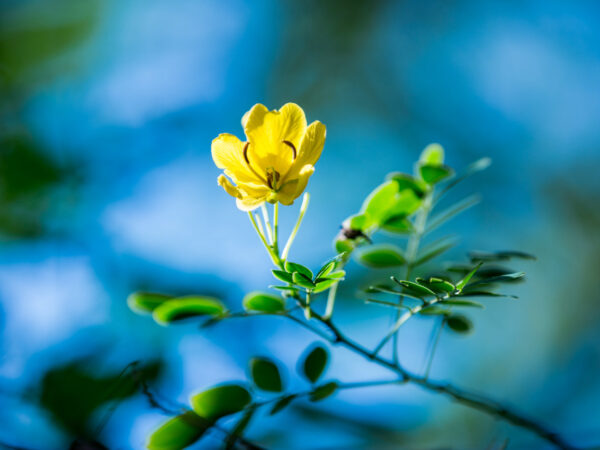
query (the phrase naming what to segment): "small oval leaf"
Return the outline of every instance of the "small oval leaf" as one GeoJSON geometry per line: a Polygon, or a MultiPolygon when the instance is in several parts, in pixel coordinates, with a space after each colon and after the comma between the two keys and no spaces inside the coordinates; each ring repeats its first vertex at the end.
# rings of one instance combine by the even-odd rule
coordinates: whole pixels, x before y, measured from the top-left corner
{"type": "Polygon", "coordinates": [[[246,407],[251,401],[251,396],[247,389],[241,385],[237,384],[227,384],[218,386],[192,396],[190,401],[194,412],[201,417],[210,421],[214,421],[220,418],[240,411],[246,407]]]}
{"type": "Polygon", "coordinates": [[[277,413],[289,405],[296,397],[296,395],[289,395],[284,397],[277,401],[273,407],[270,412],[270,415],[273,415],[277,413]]]}
{"type": "Polygon", "coordinates": [[[246,311],[255,311],[269,313],[277,313],[285,311],[285,301],[281,297],[261,292],[251,292],[244,297],[243,302],[243,306],[246,311]]]}
{"type": "Polygon", "coordinates": [[[458,333],[463,334],[469,333],[472,329],[472,322],[466,317],[462,315],[452,315],[446,319],[446,323],[448,327],[453,331],[458,333]]]}
{"type": "Polygon", "coordinates": [[[181,297],[169,300],[165,302],[156,308],[153,313],[153,317],[156,322],[163,325],[167,325],[174,322],[189,318],[206,315],[217,316],[223,315],[225,311],[224,305],[216,299],[208,297],[202,297],[191,296],[187,297],[181,297]]]}
{"type": "Polygon", "coordinates": [[[319,344],[318,344],[311,349],[303,360],[301,367],[303,375],[312,383],[314,383],[320,378],[326,367],[328,360],[328,353],[327,349],[319,344]]]}
{"type": "Polygon", "coordinates": [[[273,275],[278,279],[283,282],[292,284],[293,283],[292,274],[281,270],[272,270],[273,275]]]}
{"type": "Polygon", "coordinates": [[[250,370],[252,378],[256,386],[260,389],[271,392],[281,392],[283,388],[282,381],[279,369],[276,364],[269,359],[260,357],[255,357],[250,362],[250,370]]]}
{"type": "Polygon", "coordinates": [[[188,411],[169,420],[150,435],[147,445],[148,450],[166,450],[181,449],[189,446],[196,442],[210,427],[211,423],[196,414],[192,411],[188,411]]]}
{"type": "Polygon", "coordinates": [[[301,273],[303,275],[312,280],[313,276],[313,274],[311,270],[301,264],[290,262],[289,261],[285,263],[285,270],[289,273],[291,274],[295,272],[301,273]]]}
{"type": "Polygon", "coordinates": [[[361,263],[369,267],[376,268],[384,268],[402,266],[406,261],[400,249],[390,245],[373,245],[366,249],[365,251],[361,252],[358,258],[361,263]]]}
{"type": "Polygon", "coordinates": [[[315,286],[311,279],[306,276],[305,275],[298,272],[294,272],[292,276],[293,276],[293,280],[296,285],[312,290],[315,286]]]}
{"type": "Polygon", "coordinates": [[[322,400],[330,396],[335,393],[338,388],[338,383],[334,382],[329,382],[315,388],[311,393],[309,399],[314,402],[322,400]]]}
{"type": "Polygon", "coordinates": [[[168,295],[156,293],[144,292],[133,292],[127,299],[127,303],[130,309],[137,312],[152,312],[159,306],[168,300],[172,299],[174,297],[168,295]]]}

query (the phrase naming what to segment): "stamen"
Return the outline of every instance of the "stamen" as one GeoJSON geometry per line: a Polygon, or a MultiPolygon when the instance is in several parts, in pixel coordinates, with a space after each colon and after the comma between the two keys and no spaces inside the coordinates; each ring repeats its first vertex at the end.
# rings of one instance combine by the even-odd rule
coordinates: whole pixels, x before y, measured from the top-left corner
{"type": "Polygon", "coordinates": [[[297,156],[297,151],[293,143],[289,141],[285,140],[283,140],[283,143],[287,145],[292,149],[293,155],[293,160],[295,160],[297,156]]]}
{"type": "Polygon", "coordinates": [[[248,148],[250,143],[248,142],[247,142],[244,147],[243,151],[243,155],[245,160],[248,165],[250,165],[249,159],[248,156],[248,148]]]}

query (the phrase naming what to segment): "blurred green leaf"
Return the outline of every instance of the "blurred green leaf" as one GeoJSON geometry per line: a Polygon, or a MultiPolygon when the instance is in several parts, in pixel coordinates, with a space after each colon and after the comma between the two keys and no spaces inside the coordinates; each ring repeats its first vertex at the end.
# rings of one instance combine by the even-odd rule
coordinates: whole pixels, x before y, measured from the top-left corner
{"type": "Polygon", "coordinates": [[[301,361],[302,373],[311,383],[315,383],[320,377],[325,369],[328,362],[328,352],[325,347],[324,347],[317,343],[301,361]]]}
{"type": "Polygon", "coordinates": [[[163,303],[154,309],[153,313],[153,317],[156,322],[162,325],[167,325],[174,322],[189,318],[206,315],[215,316],[222,316],[225,311],[224,305],[218,300],[210,297],[192,296],[171,299],[163,303]]]}
{"type": "Polygon", "coordinates": [[[250,365],[250,369],[252,378],[256,386],[260,389],[271,392],[281,392],[283,388],[282,381],[279,369],[275,363],[270,359],[259,357],[251,358],[250,365]]]}
{"type": "Polygon", "coordinates": [[[414,227],[411,221],[403,215],[393,216],[387,219],[381,224],[381,228],[386,231],[391,233],[398,234],[409,234],[414,231],[414,227]]]}
{"type": "Polygon", "coordinates": [[[302,274],[298,272],[294,272],[292,276],[293,276],[293,282],[297,285],[311,290],[316,287],[312,280],[303,274],[302,274]]]}
{"type": "Polygon", "coordinates": [[[479,290],[472,290],[468,288],[460,293],[459,297],[489,297],[510,298],[517,299],[518,297],[513,295],[509,295],[479,290]]]}
{"type": "Polygon", "coordinates": [[[175,297],[163,294],[146,292],[136,292],[129,295],[127,302],[129,308],[137,312],[151,312],[166,301],[174,298],[175,297]]]}
{"type": "Polygon", "coordinates": [[[443,315],[445,316],[453,314],[451,310],[438,305],[432,305],[426,307],[422,309],[419,313],[423,315],[443,315]]]}
{"type": "Polygon", "coordinates": [[[312,280],[313,276],[313,274],[311,270],[304,266],[298,263],[286,262],[285,265],[285,269],[288,273],[292,273],[296,272],[301,274],[308,278],[308,279],[312,280]]]}
{"type": "Polygon", "coordinates": [[[368,196],[363,205],[362,209],[369,219],[367,226],[381,226],[385,221],[391,217],[400,216],[409,216],[418,209],[422,202],[421,198],[418,197],[413,190],[409,189],[399,190],[397,183],[392,180],[384,183],[377,188],[368,196]]]}
{"type": "Polygon", "coordinates": [[[427,146],[422,152],[420,156],[419,161],[420,165],[430,164],[435,165],[440,165],[444,163],[444,149],[440,144],[436,143],[432,143],[427,146]]]}
{"type": "Polygon", "coordinates": [[[196,414],[192,411],[188,411],[169,420],[151,434],[147,444],[148,450],[171,450],[182,449],[191,445],[197,441],[211,427],[211,423],[196,414]]]}
{"type": "Polygon", "coordinates": [[[455,332],[463,334],[469,333],[473,328],[472,323],[468,318],[462,315],[453,315],[445,319],[446,323],[449,329],[455,332]]]}
{"type": "Polygon", "coordinates": [[[358,261],[369,267],[376,268],[380,268],[395,267],[404,265],[406,261],[400,249],[394,246],[385,244],[376,245],[370,246],[361,252],[358,256],[358,261]]]}
{"type": "Polygon", "coordinates": [[[300,290],[296,287],[292,286],[284,286],[272,285],[267,286],[270,288],[288,292],[292,294],[296,293],[300,290]]]}
{"type": "Polygon", "coordinates": [[[210,389],[195,395],[191,397],[191,404],[194,411],[203,418],[210,421],[215,421],[222,417],[239,412],[247,406],[252,400],[251,395],[245,387],[239,384],[225,384],[210,389]]]}
{"type": "Polygon", "coordinates": [[[421,252],[418,254],[416,259],[413,264],[413,268],[421,265],[442,254],[452,248],[456,245],[456,241],[446,238],[442,238],[441,240],[437,241],[430,245],[423,248],[421,252]]]}
{"type": "Polygon", "coordinates": [[[339,238],[339,237],[335,240],[334,245],[334,247],[337,253],[351,253],[354,249],[356,244],[353,240],[345,238],[339,238]]]}
{"type": "Polygon", "coordinates": [[[283,397],[277,401],[273,407],[270,412],[270,415],[273,415],[284,409],[286,407],[296,398],[296,395],[290,395],[283,397]]]}
{"type": "Polygon", "coordinates": [[[398,280],[394,277],[392,277],[393,282],[394,281],[404,288],[415,293],[421,297],[426,296],[436,296],[435,292],[428,288],[417,283],[411,281],[405,280],[398,280]]]}
{"type": "Polygon", "coordinates": [[[309,398],[311,402],[315,402],[320,401],[334,394],[338,388],[338,383],[332,381],[324,384],[315,388],[311,393],[309,398]]]}
{"type": "Polygon", "coordinates": [[[470,252],[469,256],[472,262],[482,262],[503,261],[513,259],[513,258],[529,260],[536,260],[537,258],[533,255],[524,252],[518,251],[499,251],[494,253],[486,252],[470,252]]]}
{"type": "Polygon", "coordinates": [[[396,182],[400,191],[405,189],[409,189],[413,191],[418,197],[424,197],[427,187],[423,185],[421,181],[408,174],[397,172],[388,174],[386,178],[392,180],[396,182]]]}
{"type": "Polygon", "coordinates": [[[481,199],[480,195],[472,195],[452,205],[432,218],[427,227],[427,233],[431,232],[461,213],[480,203],[481,199]]]}
{"type": "Polygon", "coordinates": [[[459,292],[462,291],[469,282],[471,279],[479,269],[483,263],[482,262],[478,264],[466,275],[466,276],[457,283],[456,287],[459,292]]]}
{"type": "Polygon", "coordinates": [[[281,270],[272,270],[273,275],[278,279],[286,283],[293,284],[293,281],[292,274],[281,270]]]}
{"type": "Polygon", "coordinates": [[[94,367],[90,365],[92,360],[71,363],[53,368],[44,375],[39,386],[31,387],[31,392],[39,392],[39,405],[50,414],[54,422],[71,435],[90,438],[96,437],[93,418],[96,412],[104,405],[131,397],[138,393],[141,382],[149,382],[156,379],[162,371],[162,363],[157,361],[144,364],[135,362],[127,366],[125,370],[107,374],[102,374],[94,367]]]}
{"type": "Polygon", "coordinates": [[[470,284],[468,288],[477,286],[490,284],[495,283],[512,282],[521,281],[525,275],[525,272],[516,272],[514,273],[501,275],[493,277],[486,278],[480,279],[470,284]]]}
{"type": "Polygon", "coordinates": [[[452,175],[454,171],[449,167],[442,165],[433,165],[427,164],[420,166],[419,171],[421,177],[427,184],[431,185],[435,184],[452,175]]]}
{"type": "Polygon", "coordinates": [[[269,313],[277,313],[285,311],[285,300],[279,296],[272,295],[267,293],[257,292],[251,292],[244,297],[243,302],[243,306],[246,311],[255,311],[269,313]]]}
{"type": "Polygon", "coordinates": [[[315,293],[319,293],[324,291],[328,289],[332,286],[342,280],[338,279],[320,278],[322,279],[316,279],[316,286],[314,290],[312,291],[315,293]]]}
{"type": "Polygon", "coordinates": [[[443,300],[442,305],[456,306],[469,307],[484,308],[484,306],[480,303],[472,301],[466,300],[446,299],[448,300],[443,300]]]}

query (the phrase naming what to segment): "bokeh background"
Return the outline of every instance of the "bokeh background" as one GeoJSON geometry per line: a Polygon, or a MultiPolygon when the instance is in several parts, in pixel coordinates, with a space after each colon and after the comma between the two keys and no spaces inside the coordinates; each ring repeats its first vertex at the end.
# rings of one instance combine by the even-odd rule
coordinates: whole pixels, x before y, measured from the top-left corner
{"type": "MultiPolygon", "coordinates": [[[[5,0],[0,7],[0,443],[26,449],[65,449],[78,437],[114,448],[142,448],[149,433],[167,417],[138,392],[140,377],[172,404],[185,403],[190,394],[221,381],[245,379],[248,358],[257,354],[275,356],[286,368],[291,388],[304,388],[295,370],[297,358],[314,339],[308,332],[275,318],[232,322],[201,331],[195,324],[161,327],[127,309],[126,296],[135,289],[216,295],[237,310],[245,293],[272,284],[269,262],[246,218],[216,183],[218,172],[210,157],[210,140],[223,131],[242,135],[240,117],[257,101],[275,109],[290,100],[302,104],[310,121],[319,119],[329,127],[326,148],[308,187],[313,200],[291,257],[314,267],[333,254],[331,243],[343,219],[358,210],[364,197],[392,170],[410,171],[423,146],[436,140],[446,147],[448,163],[459,168],[480,157],[492,156],[494,166],[460,186],[447,201],[480,191],[484,202],[435,234],[456,233],[462,240],[451,256],[459,262],[468,250],[520,249],[538,255],[538,261],[517,263],[528,275],[528,282],[508,289],[521,300],[489,300],[486,309],[471,314],[476,330],[468,338],[444,334],[430,375],[488,394],[561,431],[566,439],[583,447],[600,444],[600,307],[598,271],[600,264],[600,8],[596,2],[359,1],[123,0],[5,0]],[[124,368],[140,360],[134,373],[124,368]]],[[[271,419],[261,417],[250,424],[248,437],[274,448],[492,448],[508,441],[509,448],[547,448],[536,436],[412,386],[350,390],[320,404],[300,404],[271,419]]],[[[348,268],[356,281],[342,286],[337,316],[346,331],[370,346],[389,323],[388,312],[364,304],[355,294],[360,287],[389,273],[371,272],[353,262],[348,268]]],[[[402,361],[415,372],[422,369],[432,322],[416,319],[401,332],[402,361]]],[[[334,349],[328,377],[348,382],[381,377],[386,374],[342,349],[334,349]]],[[[298,205],[283,210],[283,230],[290,230],[298,205]]],[[[220,436],[216,433],[197,444],[198,449],[218,445],[220,436]]]]}

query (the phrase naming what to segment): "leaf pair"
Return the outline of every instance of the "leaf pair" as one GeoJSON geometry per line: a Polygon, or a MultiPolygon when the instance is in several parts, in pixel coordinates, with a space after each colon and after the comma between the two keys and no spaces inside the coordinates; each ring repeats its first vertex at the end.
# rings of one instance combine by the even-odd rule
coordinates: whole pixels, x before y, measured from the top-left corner
{"type": "MultiPolygon", "coordinates": [[[[338,264],[346,255],[340,254],[326,262],[319,270],[315,276],[312,271],[306,267],[298,263],[286,262],[284,266],[284,270],[273,270],[272,273],[279,280],[289,284],[295,290],[302,288],[308,291],[316,293],[323,292],[344,278],[345,274],[344,270],[334,270],[338,264]]],[[[274,288],[285,290],[290,290],[290,287],[280,286],[274,286],[274,288]]]]}

